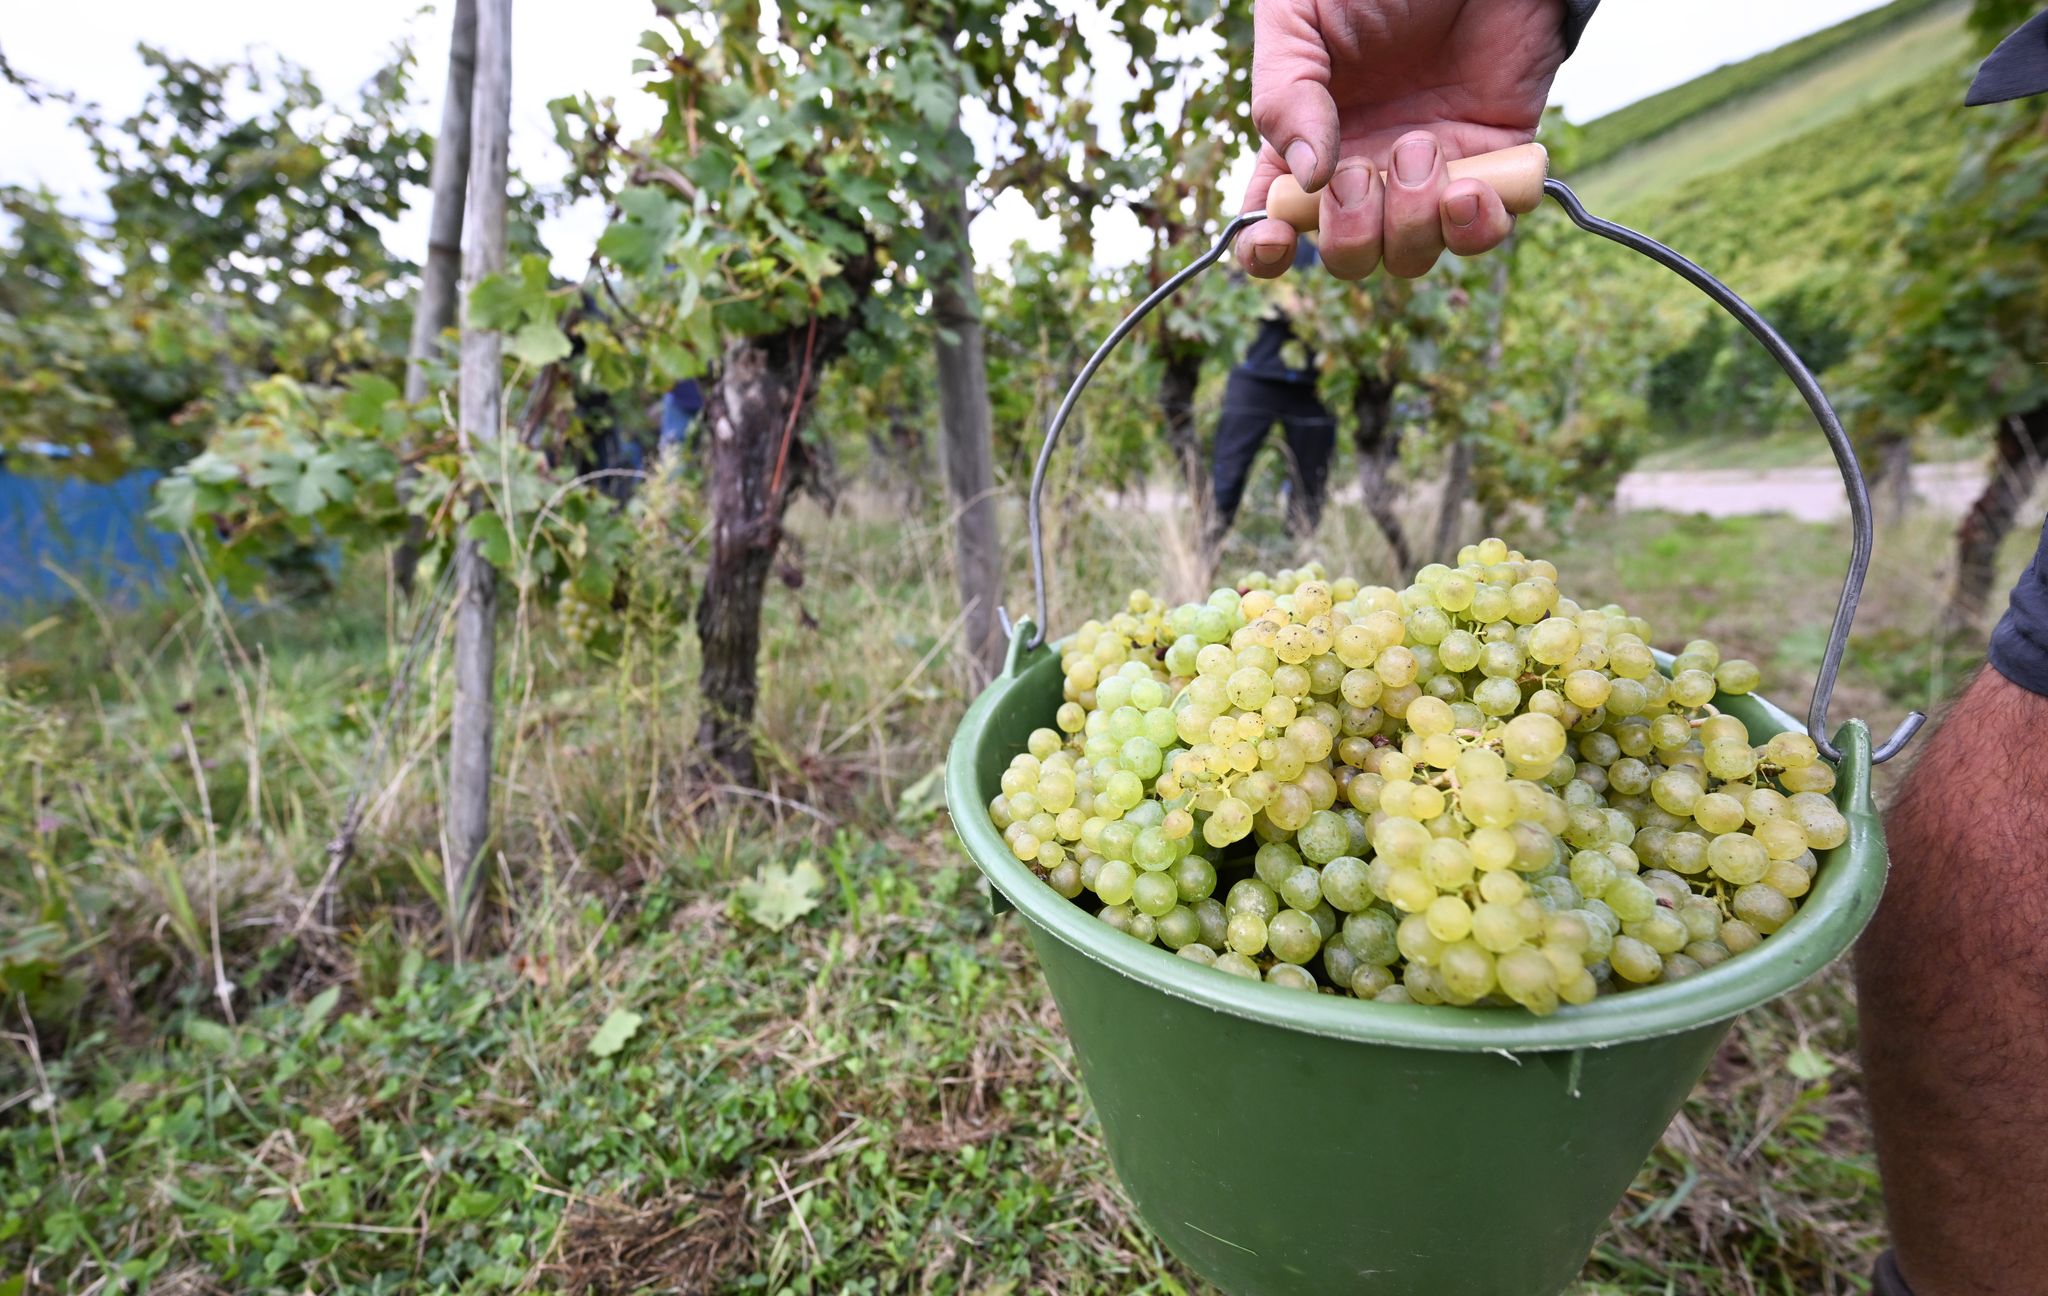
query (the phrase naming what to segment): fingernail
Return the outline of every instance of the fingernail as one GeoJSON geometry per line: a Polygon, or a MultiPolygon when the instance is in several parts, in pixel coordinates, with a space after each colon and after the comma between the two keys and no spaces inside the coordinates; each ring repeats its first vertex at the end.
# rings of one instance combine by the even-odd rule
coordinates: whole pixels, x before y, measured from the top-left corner
{"type": "Polygon", "coordinates": [[[1259,243],[1252,246],[1252,256],[1257,263],[1264,266],[1271,266],[1279,263],[1288,255],[1285,245],[1274,243],[1259,243]]]}
{"type": "Polygon", "coordinates": [[[1314,148],[1303,140],[1297,140],[1289,144],[1285,152],[1285,159],[1292,175],[1305,191],[1309,188],[1309,182],[1316,165],[1316,154],[1314,148]]]}
{"type": "Polygon", "coordinates": [[[1476,196],[1468,194],[1459,194],[1445,201],[1445,212],[1452,224],[1462,228],[1472,225],[1478,218],[1480,211],[1480,203],[1476,196]]]}
{"type": "Polygon", "coordinates": [[[1394,153],[1393,167],[1397,181],[1406,187],[1419,187],[1427,181],[1434,169],[1437,156],[1437,146],[1432,139],[1416,139],[1401,144],[1394,153]]]}
{"type": "Polygon", "coordinates": [[[1372,177],[1372,168],[1362,165],[1339,166],[1332,178],[1331,188],[1340,207],[1350,209],[1362,206],[1369,197],[1372,177]]]}

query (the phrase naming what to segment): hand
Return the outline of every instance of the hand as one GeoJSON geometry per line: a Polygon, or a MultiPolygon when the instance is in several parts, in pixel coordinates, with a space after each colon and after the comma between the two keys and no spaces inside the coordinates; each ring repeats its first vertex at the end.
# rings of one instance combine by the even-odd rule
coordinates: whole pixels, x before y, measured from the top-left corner
{"type": "MultiPolygon", "coordinates": [[[[1444,162],[1532,140],[1556,72],[1564,57],[1562,0],[1256,0],[1251,113],[1264,141],[1241,211],[1262,208],[1273,178],[1289,170],[1308,192],[1321,191],[1319,249],[1324,265],[1340,279],[1363,279],[1382,263],[1396,277],[1413,278],[1428,272],[1446,248],[1467,257],[1500,245],[1514,224],[1496,191],[1480,180],[1449,181],[1444,162]]],[[[1296,233],[1286,222],[1268,218],[1247,229],[1236,241],[1240,265],[1259,278],[1276,278],[1292,264],[1296,233]]]]}

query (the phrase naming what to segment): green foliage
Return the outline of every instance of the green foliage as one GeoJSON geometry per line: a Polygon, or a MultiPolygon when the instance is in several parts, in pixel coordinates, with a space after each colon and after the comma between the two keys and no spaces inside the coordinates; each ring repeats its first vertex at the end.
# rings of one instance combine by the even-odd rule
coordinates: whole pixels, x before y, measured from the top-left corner
{"type": "MultiPolygon", "coordinates": [[[[1715,308],[1684,343],[1656,358],[1651,374],[1649,400],[1661,427],[1684,434],[1757,436],[1806,418],[1804,401],[1766,350],[1733,318],[1715,308]]],[[[1861,275],[1829,276],[1817,272],[1813,279],[1757,305],[1762,314],[1816,374],[1829,370],[1850,356],[1854,342],[1852,305],[1864,291],[1861,275]]]]}
{"type": "Polygon", "coordinates": [[[111,217],[103,223],[69,218],[49,196],[12,188],[0,192],[11,228],[0,240],[0,448],[46,442],[73,453],[52,465],[58,470],[111,479],[137,464],[166,468],[195,454],[217,422],[234,418],[241,389],[271,374],[325,386],[357,370],[396,367],[407,321],[397,293],[407,267],[384,249],[376,224],[403,211],[403,186],[425,179],[424,141],[403,122],[411,57],[403,48],[350,105],[330,103],[302,71],[289,65],[198,64],[145,47],[142,58],[156,79],[136,114],[113,122],[86,108],[77,118],[106,182],[111,217]]]}
{"type": "Polygon", "coordinates": [[[360,316],[388,326],[403,263],[391,258],[372,219],[392,220],[405,211],[403,186],[426,181],[422,138],[399,121],[407,103],[413,60],[405,47],[370,82],[352,111],[330,106],[304,70],[285,63],[267,70],[252,62],[207,66],[143,45],[141,59],[157,81],[137,113],[116,123],[88,114],[81,119],[114,212],[107,246],[122,264],[123,290],[149,296],[194,288],[222,295],[243,310],[282,319],[296,313],[360,316]],[[230,101],[246,94],[265,101],[255,113],[240,117],[230,101]]]}
{"type": "Polygon", "coordinates": [[[506,333],[506,351],[513,359],[537,367],[567,358],[572,352],[571,342],[558,323],[565,299],[573,290],[556,287],[545,256],[535,253],[522,257],[512,272],[488,275],[471,290],[467,320],[475,326],[506,333]]]}
{"type": "MultiPolygon", "coordinates": [[[[1917,215],[1937,199],[1960,154],[1962,139],[1954,117],[1965,83],[1958,68],[1944,63],[1868,113],[1829,121],[1728,169],[1704,174],[1610,215],[1646,232],[1716,274],[1760,309],[1819,373],[1846,414],[1869,403],[1865,371],[1891,308],[1892,280],[1907,263],[1906,235],[1917,215]]],[[[1812,427],[1802,401],[1761,347],[1713,304],[1660,268],[1635,255],[1576,235],[1586,252],[1568,263],[1545,257],[1524,259],[1516,268],[1535,300],[1564,300],[1589,287],[1606,301],[1636,303],[1638,325],[1621,344],[1651,358],[1648,413],[1654,434],[1689,442],[1812,427]]],[[[1824,444],[1813,434],[1814,459],[1824,458],[1824,444]]]]}
{"type": "Polygon", "coordinates": [[[726,338],[772,335],[816,317],[843,317],[869,295],[876,278],[914,263],[920,246],[904,200],[907,185],[946,148],[954,101],[930,89],[953,78],[951,59],[897,7],[832,4],[782,12],[773,27],[750,2],[726,0],[714,25],[676,18],[642,38],[642,90],[659,98],[667,113],[655,136],[631,146],[621,143],[607,106],[586,98],[555,103],[558,134],[586,178],[614,200],[619,216],[601,238],[599,252],[625,284],[621,294],[649,334],[666,340],[653,361],[663,378],[703,374],[717,362],[726,338]]]}
{"type": "Polygon", "coordinates": [[[1969,25],[1984,49],[1989,49],[2038,12],[2038,7],[2033,0],[1973,0],[1969,25]]]}
{"type": "Polygon", "coordinates": [[[663,379],[709,373],[728,339],[767,336],[860,310],[855,332],[876,329],[900,352],[922,320],[906,303],[866,308],[869,298],[925,291],[935,260],[956,254],[952,233],[934,226],[930,204],[949,187],[984,178],[992,190],[1014,186],[1050,210],[1091,211],[1110,178],[1079,100],[1059,90],[1087,53],[1072,22],[1050,6],[904,0],[878,5],[839,1],[766,15],[750,0],[719,0],[713,24],[681,19],[642,37],[641,86],[665,107],[662,126],[647,140],[624,142],[609,104],[587,97],[554,103],[558,136],[575,160],[575,185],[611,198],[616,217],[598,247],[648,340],[655,370],[663,379]],[[998,114],[997,154],[984,168],[958,121],[961,98],[974,97],[998,114]]]}
{"type": "Polygon", "coordinates": [[[2048,117],[2038,99],[1987,108],[1961,109],[1965,148],[1949,184],[1906,228],[1903,265],[1884,293],[1886,309],[1863,342],[1865,363],[1860,385],[1869,401],[1864,416],[1896,425],[1927,420],[1950,432],[1969,434],[2048,403],[2048,369],[2040,361],[2048,351],[2048,117]]]}
{"type": "MultiPolygon", "coordinates": [[[[1906,93],[1859,117],[1828,123],[1743,164],[1739,169],[1705,174],[1675,190],[1615,214],[1707,267],[1753,301],[1766,301],[1806,284],[1817,268],[1854,278],[1867,288],[1858,308],[1874,303],[1882,292],[1882,277],[1871,270],[1897,263],[1903,226],[1939,191],[1960,153],[1953,114],[1966,84],[1953,65],[1934,68],[1906,93]]],[[[1613,260],[1646,279],[1674,284],[1669,273],[1618,250],[1613,260]]],[[[1704,311],[1708,305],[1675,285],[1662,295],[1704,311]]]]}
{"type": "Polygon", "coordinates": [[[1758,93],[1818,63],[1952,0],[1896,0],[1738,63],[1723,66],[1694,79],[1632,103],[1585,124],[1583,147],[1574,164],[1588,169],[1628,149],[1648,145],[1677,126],[1724,105],[1758,93]]]}
{"type": "MultiPolygon", "coordinates": [[[[848,340],[846,353],[821,379],[812,420],[820,441],[833,448],[836,461],[865,464],[871,477],[913,501],[922,501],[933,469],[925,450],[926,432],[937,427],[938,418],[929,340],[919,317],[922,304],[904,293],[872,299],[863,313],[864,327],[848,340]]],[[[998,396],[995,385],[997,343],[989,337],[992,400],[998,396]]]]}
{"type": "MultiPolygon", "coordinates": [[[[524,444],[506,438],[460,450],[432,425],[420,426],[389,380],[360,374],[344,388],[309,388],[279,376],[250,388],[240,416],[159,484],[152,521],[197,536],[210,569],[240,595],[258,591],[280,558],[318,543],[337,542],[352,552],[373,551],[407,534],[410,519],[423,523],[422,574],[430,577],[452,557],[457,537],[472,538],[524,596],[547,599],[569,584],[585,599],[609,603],[620,593],[625,571],[650,528],[637,525],[624,505],[524,444]],[[400,473],[409,466],[416,475],[401,496],[400,473]]],[[[664,599],[666,619],[672,626],[684,613],[664,599]]],[[[662,529],[684,511],[679,500],[669,499],[676,510],[661,520],[662,529]]]]}
{"type": "Polygon", "coordinates": [[[373,375],[357,375],[346,389],[309,388],[283,375],[263,380],[244,393],[242,415],[217,433],[206,448],[161,481],[150,519],[166,529],[194,532],[203,542],[209,563],[238,593],[249,593],[263,580],[274,557],[322,538],[355,542],[385,538],[403,531],[403,514],[396,495],[399,449],[410,422],[392,382],[373,375]]]}
{"type": "Polygon", "coordinates": [[[1488,518],[1510,517],[1520,505],[1542,508],[1555,520],[1579,505],[1605,505],[1642,450],[1648,361],[1640,337],[1646,312],[1640,303],[1608,295],[1589,272],[1600,254],[1578,230],[1559,219],[1532,223],[1514,254],[1518,262],[1542,260],[1556,270],[1564,290],[1556,295],[1525,294],[1511,277],[1498,361],[1461,366],[1459,372],[1493,384],[1491,401],[1454,419],[1476,432],[1473,493],[1488,518]]]}
{"type": "MultiPolygon", "coordinates": [[[[1020,245],[1012,249],[1009,279],[988,282],[983,298],[996,463],[1017,478],[1029,475],[1050,419],[1080,369],[1102,339],[1134,303],[1121,283],[1106,282],[1084,258],[1063,247],[1041,254],[1020,245]]],[[[1063,445],[1077,475],[1098,482],[1125,482],[1141,474],[1159,449],[1158,419],[1135,339],[1110,357],[1092,382],[1077,417],[1063,436],[1063,445]]]]}
{"type": "MultiPolygon", "coordinates": [[[[548,567],[562,575],[552,591],[557,596],[556,621],[565,638],[596,658],[628,664],[657,658],[671,650],[695,608],[697,552],[707,532],[699,480],[675,452],[662,456],[617,514],[607,506],[608,496],[583,482],[556,489],[556,505],[536,534],[550,543],[548,567]]],[[[470,523],[474,533],[486,538],[494,561],[502,560],[530,596],[549,594],[549,587],[522,575],[534,566],[527,556],[512,552],[511,536],[494,514],[480,514],[470,523]]]]}

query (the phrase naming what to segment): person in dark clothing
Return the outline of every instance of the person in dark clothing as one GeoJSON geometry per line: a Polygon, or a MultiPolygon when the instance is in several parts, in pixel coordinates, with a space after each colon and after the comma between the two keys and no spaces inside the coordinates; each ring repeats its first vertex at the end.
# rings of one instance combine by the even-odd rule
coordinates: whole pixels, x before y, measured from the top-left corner
{"type": "Polygon", "coordinates": [[[701,387],[695,379],[684,379],[677,382],[665,393],[661,404],[659,446],[664,452],[674,446],[686,454],[694,450],[698,438],[697,429],[704,403],[701,387]]]}
{"type": "MultiPolygon", "coordinates": [[[[1989,646],[1987,664],[1962,691],[1892,799],[1885,821],[1896,866],[1855,955],[1863,1072],[1893,1245],[1873,1271],[1873,1296],[2043,1296],[2048,1277],[2048,1067],[2048,762],[2033,759],[2048,728],[2048,526],[1989,646]]],[[[1320,253],[1331,274],[1360,279],[1382,266],[1398,277],[1420,276],[1447,250],[1469,256],[1498,246],[1512,225],[1498,194],[1477,179],[1449,180],[1444,162],[1532,139],[1557,67],[1571,51],[1600,0],[1442,0],[1264,0],[1254,9],[1253,119],[1265,141],[1242,209],[1264,208],[1272,179],[1287,172],[1320,199],[1320,253]]],[[[1967,102],[1984,103],[2048,92],[2048,14],[2024,24],[1983,66],[1967,102]]],[[[1239,264],[1264,279],[1286,273],[1297,235],[1284,221],[1263,219],[1238,239],[1239,264]]]]}
{"type": "MultiPolygon", "coordinates": [[[[1314,531],[1320,519],[1335,442],[1335,420],[1316,392],[1316,357],[1301,346],[1286,315],[1277,311],[1263,320],[1243,359],[1230,373],[1214,444],[1212,485],[1214,509],[1209,544],[1212,552],[1230,526],[1241,503],[1254,460],[1276,421],[1283,427],[1290,475],[1289,528],[1302,537],[1314,531]]],[[[1294,264],[1304,268],[1315,263],[1314,247],[1305,239],[1299,241],[1294,264]]]]}

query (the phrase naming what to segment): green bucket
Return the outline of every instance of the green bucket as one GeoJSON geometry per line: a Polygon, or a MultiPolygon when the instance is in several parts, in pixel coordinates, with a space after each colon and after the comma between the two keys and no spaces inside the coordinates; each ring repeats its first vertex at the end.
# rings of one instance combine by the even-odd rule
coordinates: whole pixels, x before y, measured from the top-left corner
{"type": "MultiPolygon", "coordinates": [[[[1399,1296],[1544,1296],[1562,1289],[1582,1268],[1596,1235],[1739,1014],[1792,989],[1843,953],[1871,917],[1887,870],[1881,827],[1870,800],[1871,742],[1858,720],[1840,730],[1837,799],[1851,826],[1846,842],[1827,853],[1796,917],[1755,949],[1677,983],[1641,988],[1537,1019],[1520,1010],[1388,1005],[1284,989],[1210,969],[1120,934],[1057,893],[1013,857],[986,814],[1004,768],[1061,703],[1062,671],[1054,651],[1021,652],[1021,637],[1004,672],[969,709],[947,757],[947,802],[969,855],[1025,924],[1069,1035],[1113,1165],[1144,1222],[1194,1271],[1238,1296],[1322,1296],[1353,1291],[1399,1296]]],[[[1801,725],[1764,699],[1742,697],[1716,703],[1744,720],[1756,739],[1801,725]]]]}
{"type": "Polygon", "coordinates": [[[1020,913],[1066,1025],[1114,1167],[1144,1221],[1193,1269],[1235,1296],[1551,1296],[1575,1277],[1600,1229],[1739,1014],[1789,991],[1838,957],[1861,932],[1879,901],[1888,861],[1870,794],[1871,769],[1903,748],[1924,718],[1914,712],[1875,751],[1866,726],[1852,720],[1827,741],[1829,702],[1874,544],[1868,492],[1850,441],[1811,372],[1777,333],[1727,286],[1652,238],[1590,215],[1561,181],[1543,185],[1578,226],[1669,267],[1736,317],[1783,367],[1827,436],[1843,475],[1852,525],[1850,562],[1804,725],[1761,698],[1716,699],[1757,738],[1803,728],[1837,767],[1836,800],[1850,823],[1847,841],[1826,854],[1797,916],[1754,949],[1678,982],[1642,988],[1536,1018],[1522,1011],[1371,1003],[1242,980],[1129,938],[1060,896],[1012,856],[987,816],[1004,768],[1063,701],[1058,655],[1042,647],[1048,608],[1040,504],[1053,449],[1084,388],[1115,346],[1170,294],[1217,261],[1262,211],[1235,217],[1214,246],[1147,296],[1085,363],[1049,426],[1031,484],[1029,518],[1036,616],[1017,625],[1005,669],[968,710],[947,757],[947,800],[966,850],[990,881],[996,906],[1020,913]]]}

